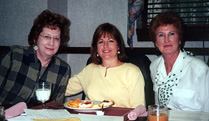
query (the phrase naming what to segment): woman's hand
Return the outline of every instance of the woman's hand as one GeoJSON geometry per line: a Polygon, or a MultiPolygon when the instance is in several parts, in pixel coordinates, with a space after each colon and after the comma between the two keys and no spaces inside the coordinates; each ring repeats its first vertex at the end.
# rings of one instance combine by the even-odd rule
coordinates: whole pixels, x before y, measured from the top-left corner
{"type": "Polygon", "coordinates": [[[130,112],[129,113],[127,116],[129,120],[136,120],[138,116],[139,117],[142,117],[147,116],[147,112],[145,107],[142,105],[140,105],[138,106],[130,112]]]}

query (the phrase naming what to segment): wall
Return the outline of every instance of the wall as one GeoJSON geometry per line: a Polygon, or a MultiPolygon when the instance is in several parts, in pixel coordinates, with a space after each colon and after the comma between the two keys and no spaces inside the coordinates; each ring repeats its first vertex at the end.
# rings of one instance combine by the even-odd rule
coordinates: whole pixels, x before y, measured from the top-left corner
{"type": "MultiPolygon", "coordinates": [[[[91,44],[92,37],[95,30],[98,25],[105,22],[109,22],[113,24],[118,27],[118,28],[121,32],[124,38],[127,38],[126,34],[127,32],[127,0],[68,0],[68,16],[70,19],[72,23],[70,35],[71,36],[71,40],[69,44],[69,46],[74,47],[89,47],[91,44]]],[[[68,61],[70,64],[72,68],[72,75],[73,75],[79,72],[85,66],[87,58],[89,57],[89,54],[78,54],[80,55],[69,54],[68,57],[68,61]]]]}
{"type": "Polygon", "coordinates": [[[120,29],[122,34],[125,39],[126,37],[126,33],[127,29],[126,24],[127,26],[127,0],[122,0],[118,1],[114,0],[69,0],[68,3],[68,15],[70,19],[72,22],[71,31],[70,36],[71,34],[71,39],[70,46],[81,46],[85,47],[86,46],[90,46],[92,38],[93,33],[96,27],[100,24],[105,22],[109,22],[115,25],[120,29]]]}
{"type": "Polygon", "coordinates": [[[15,44],[22,45],[28,45],[27,42],[27,37],[33,22],[33,20],[42,10],[47,8],[47,0],[0,0],[0,17],[1,15],[0,24],[0,45],[11,45],[15,44]]]}

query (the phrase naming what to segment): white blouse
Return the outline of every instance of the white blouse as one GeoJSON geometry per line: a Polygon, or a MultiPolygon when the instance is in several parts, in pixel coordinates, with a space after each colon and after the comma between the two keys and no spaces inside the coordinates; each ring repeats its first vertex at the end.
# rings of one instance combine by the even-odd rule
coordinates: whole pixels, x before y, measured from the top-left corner
{"type": "Polygon", "coordinates": [[[167,76],[164,61],[164,60],[162,56],[158,57],[157,59],[152,62],[150,66],[151,76],[153,83],[154,84],[153,89],[155,92],[155,99],[157,104],[158,102],[162,105],[165,105],[172,109],[181,110],[196,111],[200,111],[209,112],[209,69],[207,65],[202,61],[190,55],[186,52],[181,51],[178,56],[176,60],[170,73],[167,76]]]}

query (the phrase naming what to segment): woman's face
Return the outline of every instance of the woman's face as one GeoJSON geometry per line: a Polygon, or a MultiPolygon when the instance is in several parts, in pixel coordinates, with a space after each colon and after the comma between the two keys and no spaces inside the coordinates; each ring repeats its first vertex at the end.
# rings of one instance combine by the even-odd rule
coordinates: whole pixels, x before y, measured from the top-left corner
{"type": "Polygon", "coordinates": [[[158,27],[155,33],[156,37],[155,35],[156,40],[155,43],[156,46],[160,51],[163,55],[171,54],[175,54],[179,53],[180,49],[181,40],[180,42],[179,38],[180,39],[178,32],[178,30],[172,25],[164,25],[166,26],[162,26],[158,27]]]}
{"type": "Polygon", "coordinates": [[[117,53],[119,48],[118,49],[117,41],[113,38],[107,34],[103,34],[99,40],[98,39],[97,46],[97,51],[99,55],[102,59],[103,60],[114,59],[118,59],[117,53]]]}
{"type": "Polygon", "coordinates": [[[50,58],[57,53],[58,50],[60,45],[60,30],[59,28],[53,29],[49,29],[51,28],[44,27],[42,32],[39,35],[37,42],[38,49],[37,51],[38,55],[42,56],[40,57],[45,57],[50,58]]]}

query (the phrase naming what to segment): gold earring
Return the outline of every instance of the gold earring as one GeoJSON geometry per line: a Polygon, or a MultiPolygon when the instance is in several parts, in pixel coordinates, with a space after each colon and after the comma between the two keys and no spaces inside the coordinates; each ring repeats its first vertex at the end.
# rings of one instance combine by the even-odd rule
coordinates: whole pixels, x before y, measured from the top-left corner
{"type": "Polygon", "coordinates": [[[120,54],[120,51],[118,49],[117,53],[120,54]]]}

